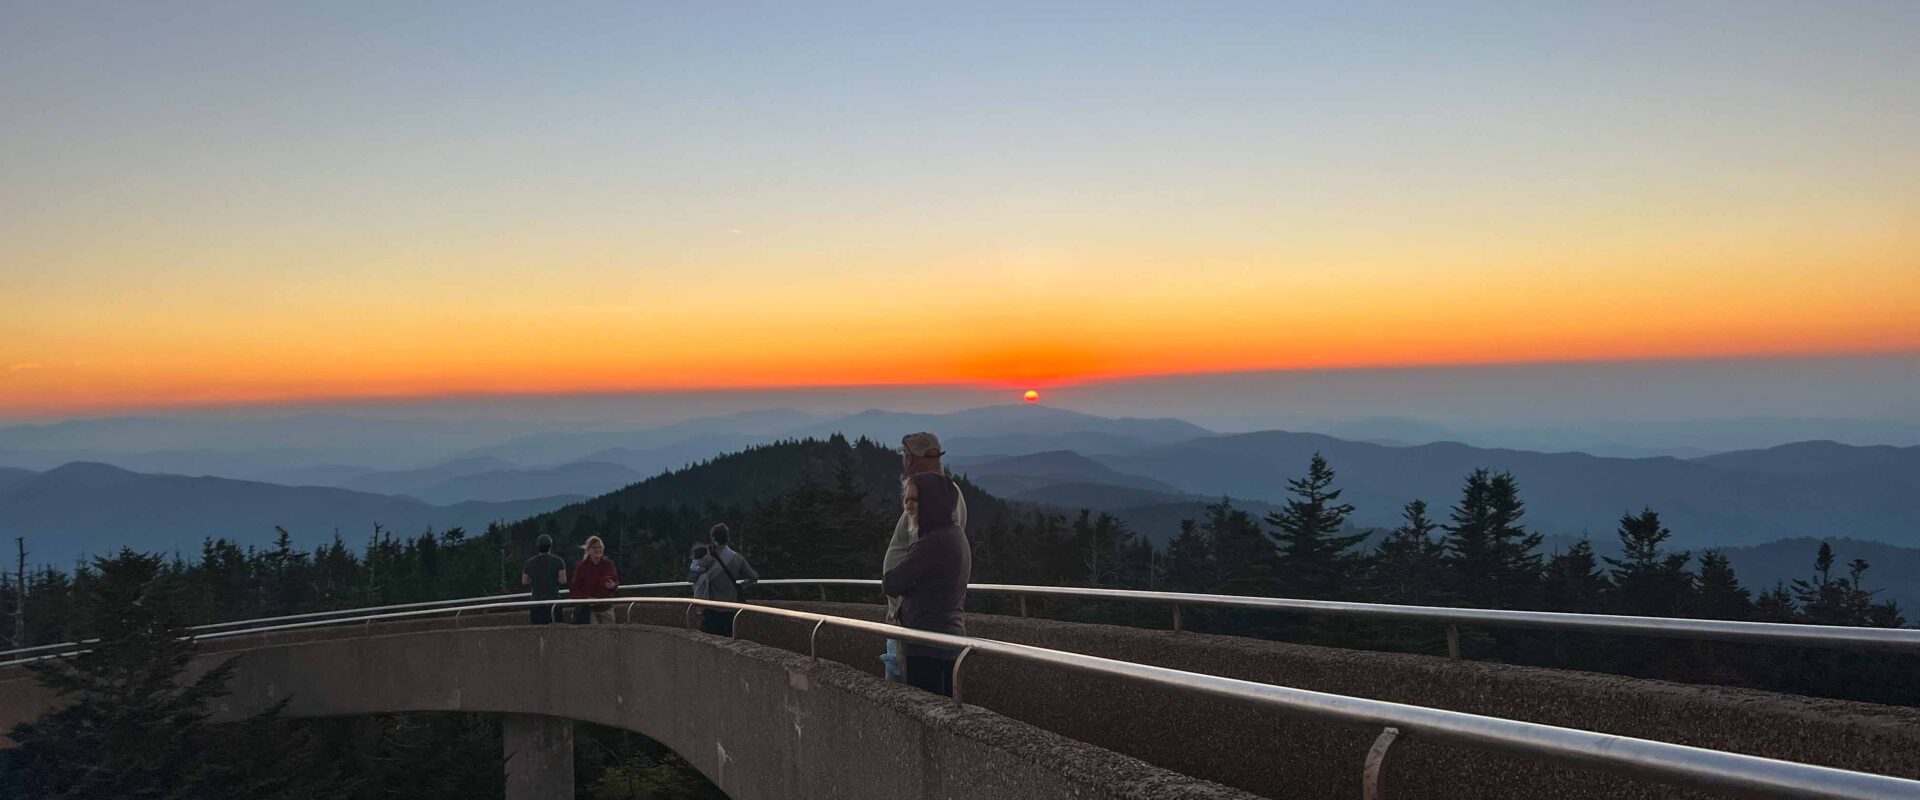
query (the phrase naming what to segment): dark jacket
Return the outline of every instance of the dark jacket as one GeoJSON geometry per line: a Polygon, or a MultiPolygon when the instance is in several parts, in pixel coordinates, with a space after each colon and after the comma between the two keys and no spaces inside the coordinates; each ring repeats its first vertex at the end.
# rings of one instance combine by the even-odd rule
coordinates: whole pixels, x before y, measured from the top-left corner
{"type": "Polygon", "coordinates": [[[559,598],[560,578],[567,568],[563,559],[550,553],[540,553],[528,559],[523,568],[523,573],[529,580],[528,584],[531,598],[537,600],[559,598]]]}
{"type": "MultiPolygon", "coordinates": [[[[950,524],[931,531],[923,531],[905,559],[882,577],[884,594],[904,598],[899,614],[900,624],[909,628],[958,635],[966,634],[961,615],[971,571],[971,548],[965,533],[958,527],[950,524]]],[[[903,642],[903,651],[908,655],[954,658],[958,654],[950,649],[903,642]]]]}

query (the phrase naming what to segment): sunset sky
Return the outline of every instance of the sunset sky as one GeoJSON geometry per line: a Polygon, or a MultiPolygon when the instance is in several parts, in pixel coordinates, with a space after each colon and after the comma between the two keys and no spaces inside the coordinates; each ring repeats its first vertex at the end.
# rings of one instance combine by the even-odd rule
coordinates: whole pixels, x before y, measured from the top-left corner
{"type": "Polygon", "coordinates": [[[1323,9],[1291,4],[986,5],[314,3],[304,7],[57,2],[0,5],[0,416],[60,415],[190,404],[495,392],[937,383],[1028,389],[1123,376],[1245,370],[1790,354],[1920,353],[1920,3],[1366,4],[1323,9]]]}

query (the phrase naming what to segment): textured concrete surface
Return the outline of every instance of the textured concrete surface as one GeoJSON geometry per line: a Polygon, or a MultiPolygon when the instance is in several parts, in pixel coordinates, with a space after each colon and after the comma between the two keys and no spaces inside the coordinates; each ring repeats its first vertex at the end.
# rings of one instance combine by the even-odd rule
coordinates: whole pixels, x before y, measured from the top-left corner
{"type": "Polygon", "coordinates": [[[572,800],[575,794],[573,721],[567,719],[534,714],[506,714],[502,721],[502,738],[505,769],[505,800],[572,800]]]}
{"type": "MultiPolygon", "coordinates": [[[[971,614],[965,620],[971,635],[1243,679],[1920,779],[1920,709],[1827,700],[1732,688],[1697,686],[1589,673],[1278,643],[1254,639],[971,614]]],[[[966,700],[1034,725],[1165,767],[1264,795],[1293,798],[1358,797],[1364,756],[1377,732],[1311,722],[1133,682],[1059,674],[1052,668],[976,653],[964,663],[961,678],[966,700]]],[[[1384,775],[1392,795],[1440,798],[1626,798],[1695,796],[1666,787],[1593,772],[1548,768],[1520,759],[1404,736],[1390,749],[1384,775]]],[[[878,674],[879,638],[827,628],[819,637],[820,655],[878,674]]],[[[749,614],[740,621],[739,636],[805,652],[810,626],[749,614]]],[[[866,619],[880,619],[878,605],[805,602],[776,605],[866,619]]],[[[670,625],[668,609],[649,612],[670,625]]]]}
{"type": "MultiPolygon", "coordinates": [[[[203,670],[229,656],[243,659],[218,714],[235,719],[289,698],[286,714],[299,717],[426,711],[459,711],[540,714],[636,730],[676,750],[736,800],[768,798],[1194,798],[1249,798],[1242,792],[1185,776],[1020,723],[1003,715],[880,681],[847,666],[757,644],[648,625],[528,627],[515,616],[515,624],[494,627],[491,619],[464,619],[460,631],[435,621],[244,638],[210,646],[194,667],[203,670]]],[[[0,668],[0,730],[43,711],[52,702],[22,670],[0,668]]]]}
{"type": "MultiPolygon", "coordinates": [[[[1376,732],[1312,723],[1127,681],[1094,679],[980,654],[970,656],[961,673],[965,710],[913,690],[878,682],[882,641],[876,636],[826,627],[818,637],[820,663],[807,658],[811,625],[745,614],[735,642],[682,631],[685,607],[641,605],[632,610],[636,627],[531,629],[516,615],[463,618],[462,628],[505,627],[453,634],[440,619],[377,626],[370,642],[419,636],[439,644],[353,650],[371,663],[317,677],[293,665],[248,664],[249,708],[291,692],[299,714],[446,709],[552,712],[636,730],[672,745],[736,796],[839,796],[871,784],[911,797],[1212,797],[1222,790],[1171,773],[1196,776],[1262,795],[1292,798],[1357,797],[1364,755],[1376,732]],[[789,790],[740,778],[740,754],[754,753],[752,775],[828,769],[834,774],[789,790]],[[864,752],[920,779],[876,779],[838,762],[864,752]],[[791,740],[761,730],[769,720],[792,724],[791,740]],[[583,699],[612,697],[612,709],[574,708],[583,699]],[[978,751],[982,772],[948,754],[978,751]],[[319,699],[363,697],[358,704],[334,709],[319,699]],[[835,736],[854,743],[844,750],[819,744],[835,736]]],[[[1920,779],[1920,710],[1414,655],[1371,653],[1218,636],[969,614],[974,635],[1239,678],[1920,779]]],[[[1392,797],[1481,798],[1690,797],[1665,787],[1589,772],[1546,768],[1518,759],[1403,736],[1388,755],[1385,777],[1392,797]]],[[[250,660],[283,658],[302,647],[339,648],[343,631],[319,631],[232,640],[218,647],[247,653],[250,660]]],[[[0,669],[0,728],[52,700],[21,673],[0,669]]],[[[881,616],[877,604],[782,603],[797,608],[868,619],[881,616]]],[[[300,664],[343,665],[346,654],[300,664]]]]}

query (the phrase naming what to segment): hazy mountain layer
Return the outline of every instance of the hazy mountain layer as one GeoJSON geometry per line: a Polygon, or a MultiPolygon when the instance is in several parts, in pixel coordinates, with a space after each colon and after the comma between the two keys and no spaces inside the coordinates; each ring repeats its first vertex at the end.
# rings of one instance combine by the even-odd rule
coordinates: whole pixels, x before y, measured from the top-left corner
{"type": "Polygon", "coordinates": [[[440,507],[415,499],[323,487],[289,487],[219,478],[137,473],[102,464],[77,463],[0,484],[0,530],[11,536],[26,536],[36,563],[65,563],[82,554],[100,554],[123,546],[146,551],[197,550],[204,538],[222,536],[247,544],[264,544],[275,538],[275,526],[287,528],[301,545],[313,545],[338,533],[353,542],[363,540],[377,523],[399,533],[459,527],[478,532],[491,522],[514,520],[567,504],[578,497],[553,497],[505,503],[463,503],[440,507]]]}
{"type": "Polygon", "coordinates": [[[1009,497],[1022,492],[1048,485],[1068,483],[1093,484],[1127,488],[1162,494],[1177,494],[1180,490],[1168,483],[1151,478],[1119,472],[1095,460],[1071,451],[1052,451],[1020,456],[983,460],[955,459],[952,466],[991,492],[1009,497]]]}
{"type": "MultiPolygon", "coordinates": [[[[1518,477],[1529,525],[1549,533],[1610,535],[1621,514],[1649,506],[1659,511],[1674,531],[1677,546],[1740,545],[1805,535],[1842,535],[1908,545],[1920,543],[1920,470],[1892,464],[1872,469],[1847,468],[1802,475],[1720,467],[1708,460],[1602,458],[1583,454],[1483,449],[1451,442],[1403,448],[1347,441],[1316,434],[1265,432],[1207,438],[1097,460],[1119,471],[1156,478],[1190,493],[1242,497],[1277,502],[1286,497],[1286,480],[1302,475],[1313,452],[1322,452],[1338,472],[1344,500],[1358,506],[1352,521],[1362,526],[1391,526],[1407,501],[1420,498],[1441,509],[1457,500],[1464,476],[1477,467],[1511,471],[1518,477]]],[[[1781,459],[1793,459],[1793,445],[1781,459]]]]}

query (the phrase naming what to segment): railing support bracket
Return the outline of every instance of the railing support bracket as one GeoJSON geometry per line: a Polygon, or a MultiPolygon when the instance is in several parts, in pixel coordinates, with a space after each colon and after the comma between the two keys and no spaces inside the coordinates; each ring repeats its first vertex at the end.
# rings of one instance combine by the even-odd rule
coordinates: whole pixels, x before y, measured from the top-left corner
{"type": "Polygon", "coordinates": [[[1453,659],[1461,659],[1461,654],[1459,632],[1456,624],[1449,623],[1446,628],[1446,635],[1448,656],[1453,659]]]}
{"type": "Polygon", "coordinates": [[[951,681],[952,697],[956,706],[963,705],[962,697],[961,668],[966,658],[973,650],[973,646],[967,646],[961,650],[953,665],[951,681]]]}
{"type": "Polygon", "coordinates": [[[1374,742],[1366,755],[1363,774],[1363,800],[1385,800],[1385,791],[1382,783],[1381,774],[1389,748],[1401,733],[1398,728],[1389,726],[1384,728],[1374,742]]]}

